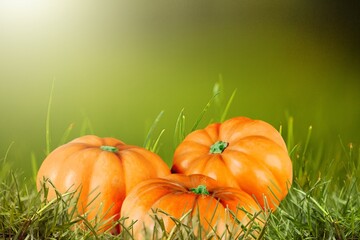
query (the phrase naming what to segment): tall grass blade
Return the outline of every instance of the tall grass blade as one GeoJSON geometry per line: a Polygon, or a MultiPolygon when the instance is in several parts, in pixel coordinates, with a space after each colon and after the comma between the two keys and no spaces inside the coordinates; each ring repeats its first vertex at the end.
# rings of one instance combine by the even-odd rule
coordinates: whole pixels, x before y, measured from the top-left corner
{"type": "Polygon", "coordinates": [[[155,153],[158,153],[160,144],[159,145],[160,141],[160,140],[165,131],[165,129],[162,129],[162,130],[158,136],[155,140],[150,148],[150,152],[151,151],[155,153]]]}
{"type": "Polygon", "coordinates": [[[203,118],[205,114],[208,110],[211,105],[211,104],[218,95],[220,93],[216,93],[216,94],[212,96],[203,109],[200,114],[196,121],[191,130],[191,132],[196,130],[198,127],[198,126],[203,118]]]}
{"type": "Polygon", "coordinates": [[[235,89],[229,99],[225,107],[220,119],[220,122],[223,122],[226,118],[230,107],[236,94],[237,90],[238,89],[235,89]]]}
{"type": "Polygon", "coordinates": [[[5,161],[6,162],[10,151],[15,142],[13,140],[9,145],[2,160],[4,165],[5,161]]]}
{"type": "Polygon", "coordinates": [[[144,142],[143,147],[149,150],[150,150],[151,146],[152,136],[153,138],[154,131],[160,120],[164,113],[163,109],[158,115],[151,126],[147,134],[144,142]]]}
{"type": "Polygon", "coordinates": [[[305,161],[305,159],[307,152],[309,144],[311,138],[312,130],[312,126],[309,126],[308,131],[308,132],[305,143],[302,155],[302,161],[305,161]]]}
{"type": "Polygon", "coordinates": [[[79,217],[87,228],[88,229],[90,230],[94,239],[99,239],[98,235],[97,235],[96,231],[93,227],[91,223],[86,219],[86,217],[80,215],[79,217]]]}
{"type": "Polygon", "coordinates": [[[50,153],[51,149],[51,143],[50,128],[50,124],[51,110],[53,95],[54,90],[55,78],[52,83],[50,94],[48,102],[47,114],[46,119],[46,155],[48,155],[50,153]]]}
{"type": "Polygon", "coordinates": [[[32,174],[33,178],[35,183],[36,183],[37,176],[38,166],[35,154],[33,151],[31,154],[31,158],[32,174]]]}
{"type": "Polygon", "coordinates": [[[177,119],[174,132],[174,147],[176,147],[182,142],[185,137],[185,120],[184,107],[180,112],[177,119]]]}
{"type": "Polygon", "coordinates": [[[287,147],[288,151],[291,151],[294,146],[294,136],[293,121],[294,121],[292,116],[289,116],[288,119],[287,137],[287,147]]]}
{"type": "Polygon", "coordinates": [[[66,129],[60,140],[59,145],[62,145],[69,141],[69,137],[71,133],[74,128],[74,125],[76,124],[72,123],[66,128],[66,129]]]}

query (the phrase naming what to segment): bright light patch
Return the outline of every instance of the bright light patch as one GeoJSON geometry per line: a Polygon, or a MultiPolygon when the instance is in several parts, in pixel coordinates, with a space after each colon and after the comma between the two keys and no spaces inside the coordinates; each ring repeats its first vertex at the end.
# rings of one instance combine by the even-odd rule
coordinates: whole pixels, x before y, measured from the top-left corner
{"type": "Polygon", "coordinates": [[[1,21],[13,23],[25,23],[30,20],[42,18],[48,12],[51,1],[31,0],[0,0],[0,17],[1,21]]]}

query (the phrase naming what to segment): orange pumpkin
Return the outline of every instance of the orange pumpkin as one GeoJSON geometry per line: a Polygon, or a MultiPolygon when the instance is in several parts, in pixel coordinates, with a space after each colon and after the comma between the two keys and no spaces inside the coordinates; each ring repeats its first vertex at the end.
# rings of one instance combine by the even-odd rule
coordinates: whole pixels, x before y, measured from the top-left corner
{"type": "Polygon", "coordinates": [[[292,163],[283,139],[277,130],[269,124],[260,120],[254,120],[244,117],[237,117],[228,120],[222,123],[215,123],[208,126],[204,129],[194,131],[185,137],[184,141],[177,147],[174,154],[172,170],[173,173],[196,174],[203,174],[211,177],[219,181],[222,185],[240,188],[242,190],[255,197],[262,207],[274,210],[279,203],[287,194],[292,182],[292,163]]]}
{"type": "MultiPolygon", "coordinates": [[[[78,208],[79,214],[87,213],[88,220],[104,217],[104,221],[111,219],[117,220],[124,198],[135,185],[144,180],[170,174],[170,169],[162,160],[158,155],[140,147],[127,145],[121,141],[114,138],[102,138],[92,135],[88,135],[76,139],[66,144],[59,147],[49,154],[42,164],[37,175],[37,186],[39,190],[44,179],[49,179],[60,193],[82,189],[79,195],[78,208]]],[[[52,188],[49,188],[48,200],[56,197],[55,192],[52,188]]],[[[103,230],[109,229],[112,222],[105,225],[103,230]]],[[[119,229],[112,229],[116,232],[119,229]]]]}
{"type": "MultiPolygon", "coordinates": [[[[124,200],[121,212],[122,217],[126,218],[124,226],[133,229],[129,229],[134,239],[146,239],[154,236],[159,239],[164,235],[163,229],[168,235],[177,225],[173,219],[173,217],[192,229],[197,237],[209,236],[215,234],[220,238],[225,238],[231,236],[239,236],[243,231],[242,227],[252,225],[254,230],[254,226],[260,227],[264,223],[259,219],[261,208],[254,200],[251,196],[239,189],[219,186],[217,181],[201,174],[192,175],[172,174],[163,178],[159,178],[147,180],[137,185],[124,200]],[[156,224],[155,215],[163,224],[163,228],[156,224]],[[249,224],[252,218],[255,219],[253,224],[249,224]]],[[[255,231],[251,232],[256,235],[255,231]]]]}

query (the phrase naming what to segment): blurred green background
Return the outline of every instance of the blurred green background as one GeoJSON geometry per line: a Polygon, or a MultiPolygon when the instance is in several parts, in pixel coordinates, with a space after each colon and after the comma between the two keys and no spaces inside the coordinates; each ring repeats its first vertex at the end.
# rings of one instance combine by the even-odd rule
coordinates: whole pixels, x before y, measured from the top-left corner
{"type": "MultiPolygon", "coordinates": [[[[69,138],[77,137],[84,130],[100,136],[112,136],[131,144],[142,145],[149,127],[161,110],[165,111],[155,132],[165,129],[159,154],[170,164],[174,148],[173,133],[178,114],[184,107],[188,132],[212,94],[213,85],[222,76],[225,88],[225,98],[229,98],[233,90],[238,89],[228,117],[242,115],[267,121],[277,128],[282,124],[286,124],[287,114],[294,117],[296,141],[304,140],[309,125],[313,126],[313,144],[322,143],[329,147],[341,138],[344,143],[360,143],[360,95],[359,2],[325,1],[207,1],[203,0],[191,1],[70,1],[2,0],[0,4],[0,157],[4,156],[8,148],[12,145],[7,158],[27,174],[31,173],[31,156],[33,152],[39,165],[45,155],[46,144],[45,137],[47,107],[52,86],[54,82],[50,124],[52,149],[58,146],[65,131],[72,123],[74,127],[69,138]]],[[[217,110],[213,108],[200,125],[204,127],[217,110]]]]}

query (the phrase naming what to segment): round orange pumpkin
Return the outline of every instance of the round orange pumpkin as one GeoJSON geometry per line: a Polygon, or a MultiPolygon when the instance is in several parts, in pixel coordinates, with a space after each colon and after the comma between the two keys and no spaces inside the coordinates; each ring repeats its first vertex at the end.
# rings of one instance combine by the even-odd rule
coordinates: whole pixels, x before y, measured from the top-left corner
{"type": "Polygon", "coordinates": [[[203,174],[211,177],[217,180],[223,185],[239,188],[256,198],[262,207],[274,210],[279,203],[287,194],[292,182],[292,163],[283,139],[277,130],[269,124],[260,120],[254,120],[244,117],[237,117],[228,120],[222,123],[217,123],[211,124],[204,129],[194,131],[185,137],[182,143],[179,144],[174,154],[172,170],[173,173],[195,174],[203,174]]]}
{"type": "Polygon", "coordinates": [[[159,239],[164,236],[164,229],[167,235],[173,231],[179,224],[174,221],[181,221],[181,223],[192,229],[195,236],[205,239],[205,236],[217,235],[220,238],[225,238],[230,236],[234,237],[244,233],[242,226],[248,227],[249,231],[256,235],[256,231],[264,224],[259,217],[261,212],[261,208],[254,200],[251,196],[237,188],[224,187],[219,186],[218,182],[204,175],[198,174],[192,175],[172,174],[163,178],[159,178],[147,180],[136,186],[125,199],[121,211],[121,217],[126,218],[124,226],[128,228],[134,239],[146,239],[154,237],[159,239]],[[250,224],[250,220],[255,222],[250,224]],[[249,229],[251,224],[252,230],[249,229]]]}
{"type": "MultiPolygon", "coordinates": [[[[126,145],[121,141],[114,138],[102,138],[92,135],[88,135],[76,139],[66,144],[59,147],[49,154],[42,164],[37,175],[37,186],[39,190],[44,179],[49,179],[60,193],[80,189],[78,207],[79,214],[87,213],[87,217],[90,221],[96,217],[105,221],[113,218],[114,221],[118,219],[122,203],[125,197],[134,186],[140,182],[147,179],[164,176],[170,174],[170,169],[162,160],[159,156],[143,148],[136,146],[126,145]]],[[[49,187],[48,199],[52,199],[56,197],[54,189],[49,187]]],[[[111,221],[104,226],[103,230],[109,229],[113,222],[111,221]]],[[[114,233],[120,229],[113,229],[114,233]]]]}

